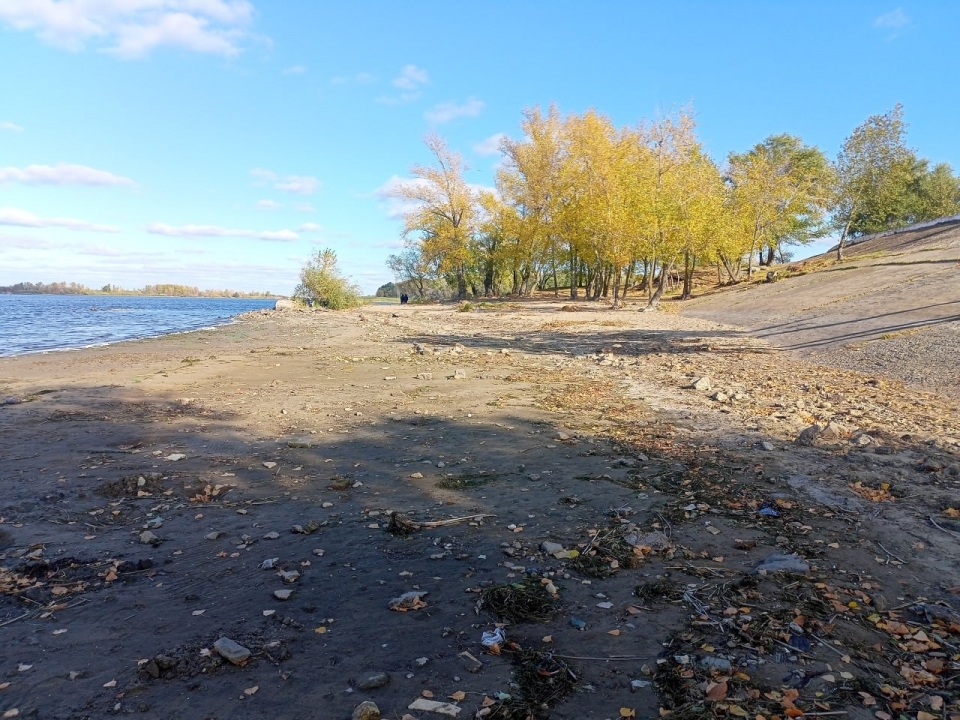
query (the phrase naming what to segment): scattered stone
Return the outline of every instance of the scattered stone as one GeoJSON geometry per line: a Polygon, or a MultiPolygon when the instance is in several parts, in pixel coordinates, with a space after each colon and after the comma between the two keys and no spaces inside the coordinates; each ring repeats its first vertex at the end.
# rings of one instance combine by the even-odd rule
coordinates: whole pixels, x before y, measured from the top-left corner
{"type": "Polygon", "coordinates": [[[571,617],[569,622],[572,628],[579,630],[584,630],[588,624],[583,620],[576,617],[571,617]]]}
{"type": "Polygon", "coordinates": [[[262,464],[265,468],[270,469],[274,468],[277,464],[276,462],[268,461],[264,461],[262,464]]]}
{"type": "Polygon", "coordinates": [[[416,479],[421,479],[423,478],[423,474],[419,472],[415,472],[410,475],[411,478],[416,479]]]}
{"type": "Polygon", "coordinates": [[[714,400],[721,403],[728,402],[729,398],[727,394],[721,391],[717,391],[710,397],[714,400]]]}
{"type": "Polygon", "coordinates": [[[856,445],[860,447],[866,447],[874,443],[874,441],[872,437],[866,433],[862,433],[857,435],[851,439],[852,444],[856,445]]]}
{"type": "Polygon", "coordinates": [[[545,554],[552,555],[559,553],[564,551],[564,547],[558,543],[548,541],[544,541],[541,545],[541,549],[545,554]]]}
{"type": "Polygon", "coordinates": [[[424,657],[417,658],[414,662],[417,667],[423,667],[427,665],[429,661],[429,658],[424,656],[424,657]]]}
{"type": "Polygon", "coordinates": [[[569,434],[561,431],[559,431],[554,435],[554,439],[560,441],[569,441],[573,438],[569,434]]]}
{"type": "Polygon", "coordinates": [[[278,556],[274,558],[269,558],[264,560],[258,567],[263,570],[270,570],[274,568],[279,561],[278,556]]]}
{"type": "Polygon", "coordinates": [[[795,440],[795,444],[801,446],[813,446],[820,435],[823,429],[820,425],[814,424],[802,430],[795,440]]]}
{"type": "Polygon", "coordinates": [[[430,700],[423,698],[419,698],[408,706],[408,710],[417,710],[434,713],[456,718],[462,708],[454,704],[430,700]]]}
{"type": "Polygon", "coordinates": [[[414,379],[421,380],[433,380],[433,374],[429,372],[421,372],[416,375],[414,379]]]}
{"type": "Polygon", "coordinates": [[[22,400],[16,397],[12,396],[5,398],[2,404],[6,405],[10,405],[21,404],[22,400]]]}
{"type": "Polygon", "coordinates": [[[355,708],[351,717],[351,720],[381,720],[381,714],[377,705],[371,701],[364,701],[355,708]]]}
{"type": "Polygon", "coordinates": [[[386,673],[376,673],[360,680],[357,684],[357,688],[361,690],[367,691],[383,687],[390,682],[390,676],[386,673]]]}
{"type": "Polygon", "coordinates": [[[807,574],[810,570],[810,566],[804,559],[795,554],[773,554],[766,558],[757,565],[753,572],[755,574],[764,573],[787,572],[801,574],[807,574]]]}
{"type": "Polygon", "coordinates": [[[186,458],[186,455],[179,453],[173,453],[163,458],[164,460],[173,461],[178,461],[186,458]]]}
{"type": "Polygon", "coordinates": [[[818,439],[830,442],[835,442],[841,440],[847,433],[846,429],[834,422],[830,422],[820,431],[818,439]]]}
{"type": "Polygon", "coordinates": [[[769,452],[774,450],[774,445],[771,443],[767,441],[763,441],[760,445],[763,450],[769,452]]]}
{"type": "Polygon", "coordinates": [[[295,590],[289,589],[279,589],[281,590],[276,590],[272,593],[278,600],[285,601],[289,599],[293,594],[295,590]]]}
{"type": "Polygon", "coordinates": [[[215,531],[207,534],[204,537],[209,540],[216,540],[226,534],[221,531],[215,531]]]}
{"type": "Polygon", "coordinates": [[[732,665],[730,661],[724,658],[713,656],[706,656],[699,660],[699,665],[704,669],[710,671],[715,671],[719,673],[727,673],[732,672],[732,665]]]}
{"type": "Polygon", "coordinates": [[[288,440],[286,444],[290,448],[310,448],[314,447],[315,443],[313,439],[309,438],[297,438],[288,440]]]}
{"type": "Polygon", "coordinates": [[[275,532],[274,530],[263,535],[263,539],[268,540],[274,540],[279,538],[279,533],[275,532]]]}
{"type": "Polygon", "coordinates": [[[315,549],[312,551],[315,556],[319,557],[323,557],[325,552],[323,549],[315,549]]]}
{"type": "Polygon", "coordinates": [[[458,368],[453,375],[453,379],[466,379],[467,377],[466,371],[458,368]]]}
{"type": "Polygon", "coordinates": [[[288,571],[282,571],[278,573],[278,575],[284,583],[291,584],[296,582],[302,576],[299,572],[295,570],[288,571]]]}
{"type": "Polygon", "coordinates": [[[484,667],[483,663],[469,652],[465,651],[460,653],[456,656],[460,659],[466,671],[474,674],[480,672],[484,667]]]}
{"type": "Polygon", "coordinates": [[[230,638],[224,637],[220,637],[214,644],[214,649],[224,658],[234,665],[243,665],[248,661],[251,655],[251,651],[230,638]]]}
{"type": "Polygon", "coordinates": [[[154,545],[152,546],[158,545],[161,541],[159,537],[152,532],[148,530],[141,533],[139,537],[140,543],[145,544],[154,545]]]}
{"type": "Polygon", "coordinates": [[[690,386],[690,388],[701,391],[708,391],[712,389],[712,383],[710,377],[704,376],[693,382],[690,386]]]}

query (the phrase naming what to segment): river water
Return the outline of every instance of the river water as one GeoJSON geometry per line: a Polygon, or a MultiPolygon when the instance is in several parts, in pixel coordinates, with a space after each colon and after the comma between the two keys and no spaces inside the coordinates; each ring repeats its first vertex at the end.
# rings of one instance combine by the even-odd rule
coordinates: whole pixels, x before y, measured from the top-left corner
{"type": "Polygon", "coordinates": [[[248,311],[273,307],[276,300],[264,299],[197,298],[126,296],[15,295],[0,294],[0,357],[34,352],[80,348],[134,339],[188,331],[228,323],[233,316],[248,311]]]}

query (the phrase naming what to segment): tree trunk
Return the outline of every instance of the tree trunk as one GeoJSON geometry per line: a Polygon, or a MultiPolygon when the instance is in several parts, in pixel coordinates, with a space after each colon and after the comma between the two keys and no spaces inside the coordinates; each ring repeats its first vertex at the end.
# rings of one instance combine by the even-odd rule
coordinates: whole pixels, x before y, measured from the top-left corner
{"type": "Polygon", "coordinates": [[[765,263],[768,267],[774,264],[776,248],[773,244],[767,245],[767,256],[765,260],[765,263]]]}
{"type": "Polygon", "coordinates": [[[652,310],[658,308],[663,293],[670,275],[673,272],[674,260],[665,268],[661,267],[660,279],[656,290],[651,297],[645,310],[652,310]]]}

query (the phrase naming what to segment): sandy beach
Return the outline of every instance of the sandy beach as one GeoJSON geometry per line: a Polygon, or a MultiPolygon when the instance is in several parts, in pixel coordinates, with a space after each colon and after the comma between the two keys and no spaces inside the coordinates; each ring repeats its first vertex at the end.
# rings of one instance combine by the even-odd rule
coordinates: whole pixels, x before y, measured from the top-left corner
{"type": "Polygon", "coordinates": [[[704,694],[749,716],[782,714],[792,707],[865,719],[896,702],[906,711],[958,712],[960,552],[960,401],[885,377],[817,366],[724,325],[669,313],[614,312],[585,302],[488,302],[467,313],[450,306],[370,306],[349,313],[259,311],[218,329],[89,349],[0,359],[0,416],[0,714],[9,718],[348,718],[363,701],[375,701],[384,718],[591,718],[704,716],[704,694]],[[538,616],[520,622],[501,602],[508,590],[544,601],[538,616]],[[213,646],[225,636],[249,651],[234,663],[213,646]],[[503,623],[506,639],[492,654],[480,637],[503,623]],[[827,430],[806,445],[794,441],[815,422],[827,430]],[[398,611],[387,606],[407,592],[420,596],[398,611]]]}

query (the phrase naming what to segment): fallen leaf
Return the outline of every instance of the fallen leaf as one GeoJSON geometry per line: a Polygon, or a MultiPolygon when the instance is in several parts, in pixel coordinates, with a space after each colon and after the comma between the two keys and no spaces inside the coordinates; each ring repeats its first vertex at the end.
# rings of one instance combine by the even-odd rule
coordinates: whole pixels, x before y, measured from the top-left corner
{"type": "Polygon", "coordinates": [[[796,718],[803,717],[804,713],[801,709],[795,708],[786,708],[784,713],[787,717],[796,718]]]}
{"type": "Polygon", "coordinates": [[[542,642],[547,643],[552,643],[552,637],[551,635],[547,635],[542,638],[542,642]]]}
{"type": "Polygon", "coordinates": [[[624,707],[620,709],[620,718],[636,718],[636,713],[634,709],[624,707]]]}
{"type": "Polygon", "coordinates": [[[634,606],[628,606],[626,609],[629,614],[633,615],[637,615],[642,614],[643,611],[641,609],[634,606]]]}
{"type": "Polygon", "coordinates": [[[254,686],[247,688],[244,690],[244,694],[248,696],[252,696],[253,695],[258,691],[259,687],[257,686],[254,686]]]}
{"type": "Polygon", "coordinates": [[[10,685],[10,682],[3,682],[5,683],[0,683],[0,691],[7,689],[10,685]]]}
{"type": "Polygon", "coordinates": [[[421,692],[421,695],[425,698],[433,698],[435,694],[431,691],[426,689],[421,692]]]}
{"type": "Polygon", "coordinates": [[[744,709],[737,705],[730,705],[728,709],[729,714],[733,715],[737,717],[748,717],[748,713],[744,709]]]}
{"type": "Polygon", "coordinates": [[[1,717],[5,719],[10,718],[14,718],[19,716],[19,710],[16,708],[12,708],[4,712],[5,713],[1,717]]]}
{"type": "Polygon", "coordinates": [[[707,699],[713,701],[721,701],[726,699],[728,691],[728,686],[726,682],[720,682],[718,683],[708,683],[707,687],[706,696],[707,699]]]}
{"type": "Polygon", "coordinates": [[[463,691],[456,691],[448,697],[456,701],[463,701],[466,697],[466,693],[463,691]]]}
{"type": "Polygon", "coordinates": [[[614,636],[619,636],[620,634],[620,630],[618,629],[613,629],[615,630],[608,631],[607,635],[608,634],[614,636]]]}
{"type": "Polygon", "coordinates": [[[484,707],[489,707],[495,704],[496,701],[487,696],[484,696],[484,698],[481,704],[484,707]]]}
{"type": "Polygon", "coordinates": [[[327,632],[327,628],[324,626],[320,626],[316,628],[314,632],[317,634],[324,634],[327,632]]]}
{"type": "Polygon", "coordinates": [[[918,711],[917,716],[917,720],[937,720],[936,716],[931,713],[924,711],[918,711]]]}

